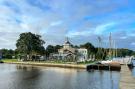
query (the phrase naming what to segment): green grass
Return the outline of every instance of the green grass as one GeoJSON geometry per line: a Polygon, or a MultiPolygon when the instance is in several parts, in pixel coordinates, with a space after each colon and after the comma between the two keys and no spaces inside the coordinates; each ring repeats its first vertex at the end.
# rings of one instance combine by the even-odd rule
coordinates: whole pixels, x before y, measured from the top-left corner
{"type": "MultiPolygon", "coordinates": [[[[61,64],[78,64],[83,65],[92,64],[96,62],[94,61],[89,61],[76,63],[74,62],[70,62],[58,61],[59,60],[55,61],[54,60],[52,61],[25,61],[28,62],[41,63],[48,63],[61,64]]],[[[3,59],[2,61],[6,63],[16,62],[20,62],[16,59],[3,59]]]]}
{"type": "Polygon", "coordinates": [[[6,63],[7,62],[18,62],[18,60],[16,59],[3,59],[2,61],[6,63]]]}
{"type": "Polygon", "coordinates": [[[87,64],[85,65],[89,64],[92,64],[96,62],[97,61],[86,61],[84,62],[80,62],[77,64],[87,64]]]}

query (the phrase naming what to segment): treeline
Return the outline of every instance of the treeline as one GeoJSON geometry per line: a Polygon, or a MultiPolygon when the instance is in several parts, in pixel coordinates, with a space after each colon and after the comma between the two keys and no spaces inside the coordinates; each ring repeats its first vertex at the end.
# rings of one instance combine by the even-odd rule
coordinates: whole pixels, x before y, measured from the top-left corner
{"type": "MultiPolygon", "coordinates": [[[[16,42],[16,48],[15,50],[9,49],[2,49],[0,50],[2,53],[2,58],[12,59],[13,58],[17,58],[22,56],[26,57],[27,55],[27,59],[26,60],[32,59],[32,56],[35,55],[35,56],[38,55],[42,55],[48,57],[52,53],[57,53],[58,51],[58,49],[62,48],[62,45],[55,45],[57,46],[49,45],[47,46],[45,50],[44,46],[45,42],[40,35],[29,32],[25,32],[27,33],[21,33],[17,41],[16,42]]],[[[105,59],[108,55],[109,49],[105,48],[98,48],[91,44],[92,43],[87,42],[87,43],[80,45],[72,45],[72,47],[77,48],[86,48],[88,51],[88,57],[91,57],[91,55],[94,55],[95,59],[105,59]]],[[[135,55],[135,52],[131,50],[127,49],[117,49],[117,57],[123,57],[128,56],[135,55]]]]}
{"type": "Polygon", "coordinates": [[[2,58],[7,59],[17,58],[17,55],[16,50],[8,49],[1,49],[0,51],[2,54],[2,58]]]}
{"type": "Polygon", "coordinates": [[[117,56],[119,57],[132,56],[134,55],[135,57],[135,51],[127,49],[121,48],[123,49],[117,49],[117,56]]]}
{"type": "MultiPolygon", "coordinates": [[[[94,47],[94,45],[93,45],[89,42],[87,42],[87,43],[79,45],[80,46],[76,45],[75,46],[71,45],[75,48],[86,48],[88,51],[88,57],[92,56],[90,55],[101,56],[99,55],[106,57],[107,56],[110,49],[109,48],[102,48],[94,47]]],[[[121,48],[118,49],[111,49],[113,52],[115,50],[115,55],[118,57],[122,57],[135,55],[135,51],[127,49],[121,48]]],[[[52,46],[54,45],[48,45],[45,51],[45,52],[47,55],[48,57],[50,53],[56,53],[59,51],[57,50],[63,47],[60,45],[52,46]]]]}
{"type": "MultiPolygon", "coordinates": [[[[88,57],[92,56],[90,55],[94,55],[97,56],[95,55],[99,56],[98,52],[98,48],[93,46],[91,43],[87,43],[83,44],[79,46],[74,46],[72,47],[78,48],[82,47],[80,48],[86,48],[88,51],[88,57]]],[[[16,50],[8,49],[2,49],[0,50],[2,53],[2,58],[9,59],[17,58],[19,54],[20,53],[16,50]]],[[[50,54],[52,53],[56,53],[59,51],[57,50],[63,47],[60,45],[52,46],[54,45],[48,45],[41,55],[46,55],[48,58],[50,54]]],[[[131,50],[127,49],[122,49],[124,48],[120,49],[117,49],[117,57],[122,57],[135,55],[135,52],[131,50]]],[[[102,50],[101,55],[104,55],[106,58],[107,54],[106,53],[104,53],[109,51],[109,49],[101,48],[102,50]]]]}
{"type": "MultiPolygon", "coordinates": [[[[99,54],[98,52],[99,48],[95,47],[90,43],[89,42],[78,46],[77,45],[72,47],[77,48],[86,48],[88,51],[88,57],[90,57],[92,55],[98,56],[100,59],[100,54],[105,57],[107,56],[107,55],[106,51],[107,52],[110,50],[106,48],[105,50],[105,48],[101,48],[101,52],[99,54]]],[[[2,58],[9,59],[18,58],[19,52],[16,48],[15,50],[9,49],[2,49],[0,50],[2,53],[2,58]]],[[[52,53],[57,53],[58,51],[58,49],[62,48],[62,45],[58,45],[54,46],[53,45],[49,45],[46,47],[47,48],[42,50],[42,54],[39,55],[44,55],[48,57],[50,57],[48,56],[52,53]]],[[[116,50],[117,57],[122,57],[135,55],[135,52],[131,50],[122,48],[121,49],[117,49],[117,52],[116,50]]]]}

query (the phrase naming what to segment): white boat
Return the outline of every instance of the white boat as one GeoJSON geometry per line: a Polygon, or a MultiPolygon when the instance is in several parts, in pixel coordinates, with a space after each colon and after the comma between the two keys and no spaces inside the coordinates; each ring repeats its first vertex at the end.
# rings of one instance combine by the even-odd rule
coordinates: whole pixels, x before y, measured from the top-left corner
{"type": "Polygon", "coordinates": [[[99,63],[103,64],[107,64],[113,62],[112,60],[108,60],[106,61],[102,61],[99,63]]]}

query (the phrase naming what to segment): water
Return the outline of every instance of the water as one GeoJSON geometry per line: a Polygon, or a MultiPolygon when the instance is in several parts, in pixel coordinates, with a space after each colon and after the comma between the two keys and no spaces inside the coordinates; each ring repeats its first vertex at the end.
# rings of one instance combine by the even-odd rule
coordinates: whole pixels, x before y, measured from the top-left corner
{"type": "Polygon", "coordinates": [[[132,61],[134,66],[132,70],[132,73],[135,78],[135,60],[132,61]]]}
{"type": "Polygon", "coordinates": [[[101,71],[93,71],[89,72],[85,70],[77,69],[68,69],[62,68],[44,67],[38,67],[21,65],[9,64],[0,64],[0,89],[119,89],[119,82],[120,76],[119,72],[101,71]]]}

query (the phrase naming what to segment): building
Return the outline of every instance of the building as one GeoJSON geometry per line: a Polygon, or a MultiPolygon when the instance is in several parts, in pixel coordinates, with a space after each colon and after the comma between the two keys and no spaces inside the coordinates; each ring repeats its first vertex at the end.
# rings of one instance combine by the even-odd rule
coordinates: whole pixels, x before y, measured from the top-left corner
{"type": "Polygon", "coordinates": [[[79,61],[83,61],[88,60],[88,53],[87,49],[84,48],[80,48],[76,50],[78,50],[78,57],[79,61]]]}
{"type": "Polygon", "coordinates": [[[53,54],[55,53],[51,54],[51,58],[54,59],[64,60],[71,61],[84,61],[88,59],[87,49],[83,48],[74,48],[72,44],[70,42],[68,38],[66,38],[64,45],[63,43],[63,48],[59,49],[58,52],[58,53],[53,54]]]}

